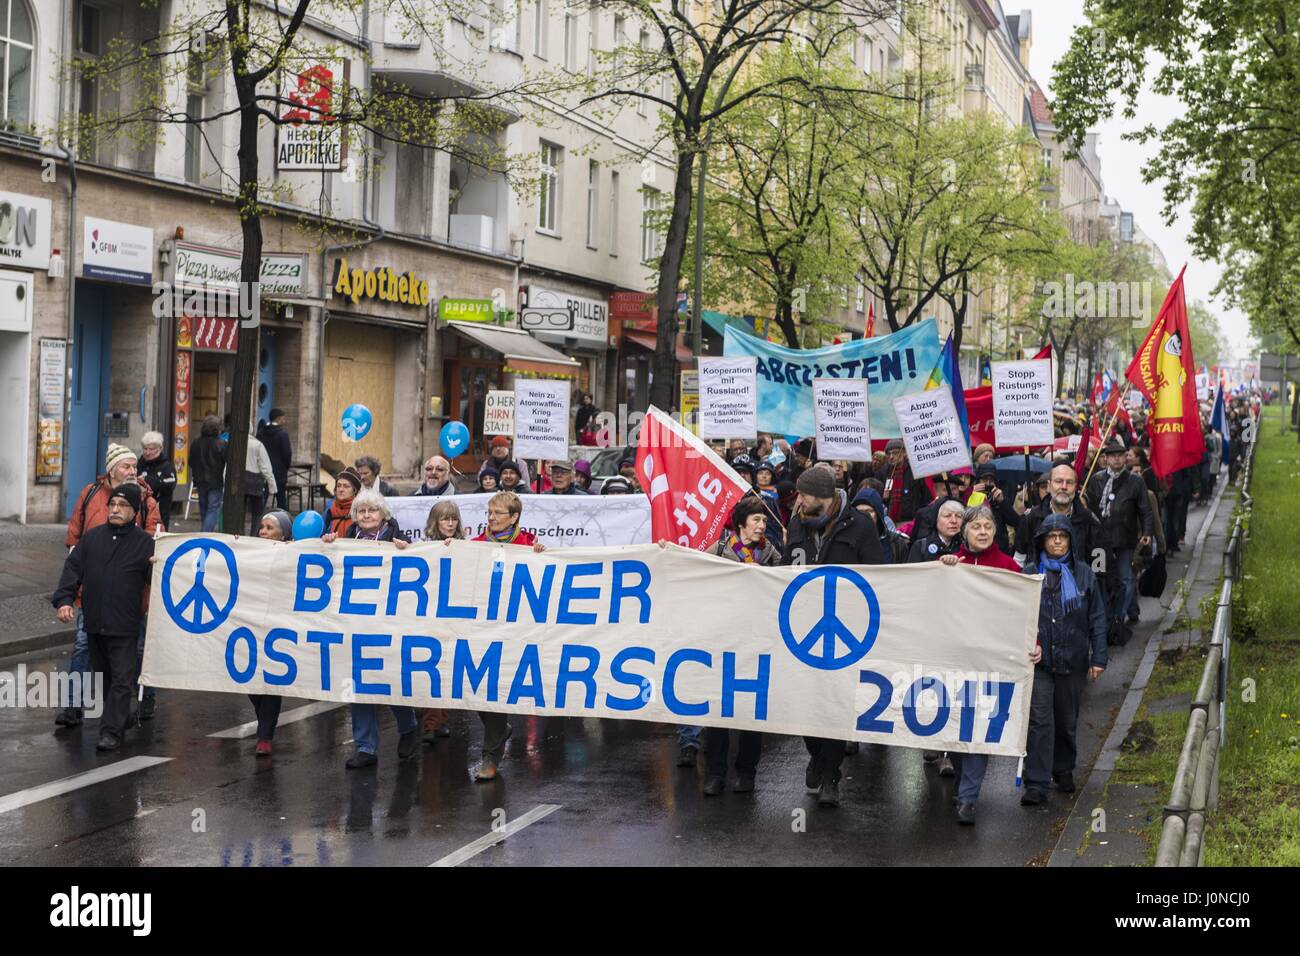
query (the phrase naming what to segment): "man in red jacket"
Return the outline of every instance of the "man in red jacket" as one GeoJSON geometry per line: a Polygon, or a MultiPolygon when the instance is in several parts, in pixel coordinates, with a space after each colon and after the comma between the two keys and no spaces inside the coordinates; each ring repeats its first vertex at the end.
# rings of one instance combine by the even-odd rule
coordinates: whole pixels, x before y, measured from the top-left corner
{"type": "MultiPolygon", "coordinates": [[[[106,453],[105,473],[83,488],[68,521],[65,544],[71,552],[86,532],[108,522],[109,512],[108,503],[113,491],[125,483],[140,484],[141,505],[135,519],[147,534],[154,535],[161,525],[159,509],[148,485],[137,482],[137,455],[130,449],[120,444],[110,444],[106,453]]],[[[74,727],[82,724],[83,712],[80,690],[89,676],[89,646],[79,597],[75,617],[76,634],[69,664],[69,673],[81,673],[81,680],[72,682],[72,700],[56,717],[56,725],[74,727]]],[[[141,712],[141,719],[152,719],[156,706],[152,687],[147,689],[141,712]]],[[[138,652],[143,653],[143,626],[140,632],[138,652]]]]}

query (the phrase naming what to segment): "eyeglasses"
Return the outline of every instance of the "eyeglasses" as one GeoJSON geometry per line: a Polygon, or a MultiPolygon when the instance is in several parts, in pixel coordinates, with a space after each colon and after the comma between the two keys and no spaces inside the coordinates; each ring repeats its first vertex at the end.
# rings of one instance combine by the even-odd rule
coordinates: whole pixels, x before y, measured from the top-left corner
{"type": "Polygon", "coordinates": [[[488,515],[492,516],[503,517],[501,516],[507,517],[511,515],[511,512],[507,510],[488,509],[488,515]]]}

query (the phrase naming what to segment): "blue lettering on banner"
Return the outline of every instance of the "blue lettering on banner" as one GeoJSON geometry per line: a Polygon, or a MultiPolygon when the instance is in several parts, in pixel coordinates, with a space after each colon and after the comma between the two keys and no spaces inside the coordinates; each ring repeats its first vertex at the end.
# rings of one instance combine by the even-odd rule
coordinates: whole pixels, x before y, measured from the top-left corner
{"type": "Polygon", "coordinates": [[[567,698],[567,685],[574,680],[582,682],[586,690],[584,697],[584,707],[589,709],[594,706],[596,694],[595,673],[599,664],[600,655],[596,648],[585,645],[574,645],[564,644],[561,649],[560,661],[556,685],[556,707],[564,708],[567,698]],[[574,658],[584,658],[588,666],[581,671],[574,671],[571,665],[574,658]]]}
{"type": "Polygon", "coordinates": [[[873,685],[879,692],[876,702],[857,718],[856,729],[860,731],[879,733],[892,733],[894,726],[893,721],[881,719],[880,715],[888,708],[892,700],[893,684],[887,677],[874,671],[862,670],[859,675],[860,683],[873,685]]]}
{"type": "Polygon", "coordinates": [[[403,635],[401,647],[401,678],[402,696],[407,697],[414,696],[413,685],[413,673],[420,672],[427,674],[429,679],[429,697],[441,698],[441,682],[437,667],[441,657],[442,649],[441,642],[431,636],[421,635],[403,635]],[[412,654],[417,650],[427,651],[427,656],[422,660],[416,660],[412,654]]]}
{"type": "Polygon", "coordinates": [[[520,563],[514,566],[506,617],[506,622],[513,623],[517,621],[521,595],[526,589],[528,602],[534,621],[538,623],[546,623],[551,591],[555,575],[556,565],[550,563],[544,567],[542,574],[542,582],[539,588],[534,588],[529,565],[520,563]]]}
{"type": "Polygon", "coordinates": [[[306,637],[307,642],[318,644],[320,649],[320,660],[321,688],[323,692],[332,690],[330,649],[334,645],[341,645],[343,641],[343,634],[338,632],[308,631],[306,637]]]}
{"type": "Polygon", "coordinates": [[[503,645],[501,641],[493,641],[484,653],[482,660],[476,663],[473,658],[472,649],[466,639],[457,639],[453,656],[452,689],[452,698],[459,699],[464,696],[463,689],[466,677],[469,676],[471,692],[478,693],[481,685],[486,681],[487,685],[484,697],[489,702],[497,702],[501,660],[503,645]]]}
{"type": "Polygon", "coordinates": [[[474,619],[477,615],[477,609],[472,606],[458,606],[450,604],[449,594],[452,564],[451,558],[443,556],[440,560],[438,591],[438,604],[437,617],[444,618],[474,619]]]}
{"type": "Polygon", "coordinates": [[[948,721],[951,711],[947,688],[937,677],[923,676],[914,681],[905,696],[902,711],[905,724],[913,734],[924,737],[936,734],[948,721]],[[933,718],[928,724],[921,724],[916,713],[916,704],[919,696],[927,690],[933,690],[938,697],[939,705],[933,718]]]}
{"type": "Polygon", "coordinates": [[[427,617],[428,596],[426,588],[429,578],[429,570],[427,562],[422,557],[399,555],[392,558],[392,572],[385,614],[392,616],[398,613],[398,598],[401,593],[408,592],[416,595],[415,616],[427,617]],[[417,572],[414,580],[409,581],[403,580],[402,571],[407,568],[414,568],[417,572]]]}
{"type": "Polygon", "coordinates": [[[755,695],[755,720],[766,720],[769,687],[770,665],[770,655],[761,653],[758,657],[758,675],[752,679],[739,679],[736,675],[736,653],[728,651],[723,653],[723,669],[721,703],[721,717],[734,717],[734,700],[736,693],[751,693],[755,695]]]}
{"type": "Polygon", "coordinates": [[[599,587],[576,587],[574,583],[578,577],[587,577],[599,574],[602,570],[602,565],[598,562],[587,563],[567,564],[561,587],[556,619],[556,624],[570,624],[589,625],[596,624],[596,613],[571,611],[570,606],[572,601],[594,600],[600,597],[599,587]]]}
{"type": "Polygon", "coordinates": [[[352,600],[353,591],[379,590],[382,582],[379,578],[357,578],[354,573],[359,569],[382,567],[383,557],[376,555],[348,555],[343,558],[343,581],[340,591],[339,613],[374,616],[378,610],[378,603],[357,603],[352,600]]]}
{"type": "Polygon", "coordinates": [[[1015,683],[1006,681],[997,682],[985,681],[983,685],[985,696],[995,696],[997,701],[995,710],[991,716],[988,731],[985,739],[985,743],[999,743],[1007,721],[1011,713],[1011,704],[1015,689],[1015,683]]]}
{"type": "Polygon", "coordinates": [[[301,554],[299,558],[296,579],[295,596],[293,608],[294,612],[321,612],[329,605],[331,593],[328,585],[333,573],[333,564],[328,556],[320,554],[301,554]],[[314,591],[317,596],[310,599],[305,596],[308,590],[314,591]],[[318,569],[320,574],[312,576],[307,573],[312,568],[318,569]]]}
{"type": "Polygon", "coordinates": [[[268,671],[263,671],[263,678],[266,683],[273,686],[290,686],[295,682],[297,675],[297,661],[291,654],[279,651],[274,648],[275,641],[284,640],[292,644],[297,644],[297,634],[288,628],[273,628],[267,633],[264,643],[264,655],[268,661],[284,666],[285,670],[283,674],[273,674],[268,671]]]}
{"type": "Polygon", "coordinates": [[[545,707],[545,701],[539,656],[539,648],[534,644],[527,644],[524,649],[507,695],[507,704],[514,705],[523,697],[530,698],[537,707],[545,707]]]}
{"type": "Polygon", "coordinates": [[[232,631],[227,640],[225,652],[225,661],[228,673],[232,680],[240,684],[248,683],[256,673],[258,660],[256,639],[249,628],[242,626],[232,631]],[[246,648],[247,668],[241,670],[236,666],[235,657],[237,644],[244,644],[246,648]]]}
{"type": "Polygon", "coordinates": [[[635,598],[638,602],[638,623],[645,624],[649,622],[651,605],[648,589],[651,578],[649,568],[644,562],[637,560],[617,560],[613,562],[609,617],[609,622],[614,624],[621,623],[621,606],[624,599],[635,598]],[[627,587],[624,582],[625,577],[635,573],[639,579],[633,587],[627,587]]]}
{"type": "MultiPolygon", "coordinates": [[[[934,736],[944,729],[951,720],[952,706],[948,688],[939,677],[921,676],[905,690],[901,711],[908,731],[919,737],[934,736]],[[926,690],[934,693],[938,703],[935,713],[928,723],[923,723],[917,714],[916,701],[926,690]]],[[[1010,681],[985,681],[978,685],[976,681],[966,680],[957,686],[958,720],[958,739],[969,744],[974,738],[974,724],[976,716],[975,697],[977,685],[983,696],[996,698],[995,709],[990,715],[983,743],[999,744],[1011,712],[1016,684],[1010,681]]],[[[889,708],[896,689],[887,676],[871,670],[862,670],[859,674],[860,683],[873,686],[878,692],[876,698],[857,719],[856,730],[869,733],[888,734],[894,732],[894,722],[881,717],[889,708]]]]}
{"type": "Polygon", "coordinates": [[[641,691],[648,679],[626,671],[623,664],[633,661],[642,661],[651,665],[655,664],[656,656],[652,649],[641,646],[632,646],[624,648],[615,654],[610,663],[610,672],[615,682],[636,688],[634,696],[626,698],[617,697],[610,693],[605,695],[605,706],[609,709],[628,712],[644,708],[648,702],[648,696],[641,691]]]}
{"type": "Polygon", "coordinates": [[[708,667],[712,667],[712,655],[705,651],[688,648],[684,648],[674,652],[666,662],[663,681],[663,698],[665,705],[672,713],[682,716],[706,716],[709,711],[708,702],[698,703],[684,703],[675,694],[675,679],[678,668],[683,664],[689,662],[701,663],[708,667]]]}
{"type": "Polygon", "coordinates": [[[366,657],[364,651],[371,648],[384,648],[392,645],[392,634],[366,633],[353,633],[352,638],[352,675],[353,687],[356,694],[391,694],[391,685],[387,683],[365,683],[363,674],[367,671],[383,669],[383,659],[366,657]]]}

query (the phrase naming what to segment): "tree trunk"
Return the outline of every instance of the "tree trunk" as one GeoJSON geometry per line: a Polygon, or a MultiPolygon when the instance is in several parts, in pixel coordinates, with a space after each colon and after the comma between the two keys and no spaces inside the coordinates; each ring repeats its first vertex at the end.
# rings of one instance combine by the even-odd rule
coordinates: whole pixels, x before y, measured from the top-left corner
{"type": "MultiPolygon", "coordinates": [[[[656,350],[652,365],[654,379],[651,386],[651,403],[663,411],[674,408],[678,366],[676,354],[676,340],[679,326],[676,308],[676,302],[693,196],[692,176],[696,153],[691,149],[679,150],[674,184],[673,203],[661,259],[656,301],[658,312],[656,350]]],[[[693,290],[692,294],[699,295],[699,290],[693,290]]],[[[691,141],[686,137],[681,137],[684,142],[691,141]]]]}
{"type": "MultiPolygon", "coordinates": [[[[242,533],[245,516],[245,501],[242,485],[246,459],[252,403],[253,385],[258,363],[260,312],[260,296],[246,295],[243,299],[253,303],[255,313],[246,319],[241,317],[237,351],[232,383],[231,416],[224,495],[223,530],[228,533],[242,533]]],[[[240,99],[239,194],[239,211],[242,237],[241,286],[253,291],[260,278],[262,247],[258,186],[259,164],[257,150],[258,115],[251,83],[236,81],[240,99]]]]}
{"type": "Polygon", "coordinates": [[[787,296],[778,306],[776,318],[790,348],[802,348],[797,327],[793,318],[793,303],[787,296]]]}

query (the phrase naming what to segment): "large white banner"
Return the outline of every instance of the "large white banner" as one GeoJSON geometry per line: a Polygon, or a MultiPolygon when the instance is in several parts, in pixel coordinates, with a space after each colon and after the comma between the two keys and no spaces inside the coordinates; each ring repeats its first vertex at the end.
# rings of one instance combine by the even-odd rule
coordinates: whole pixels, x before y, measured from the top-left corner
{"type": "Polygon", "coordinates": [[[817,456],[823,460],[872,461],[872,454],[868,402],[868,383],[862,379],[845,379],[817,378],[812,381],[813,400],[816,428],[817,456]]]}
{"type": "Polygon", "coordinates": [[[672,546],[556,549],[539,554],[526,547],[479,542],[425,543],[405,548],[356,540],[279,542],[224,535],[164,535],[158,542],[141,683],[154,687],[291,696],[300,698],[721,726],[948,751],[1023,755],[1033,675],[1029,657],[1036,636],[1041,578],[1002,570],[935,564],[758,568],[672,546]]]}
{"type": "Polygon", "coordinates": [[[998,447],[1052,445],[1054,438],[1052,360],[1047,358],[1021,361],[993,362],[991,366],[992,396],[995,442],[998,447]]]}
{"type": "MultiPolygon", "coordinates": [[[[651,511],[646,495],[571,495],[525,494],[520,497],[523,504],[521,526],[536,535],[546,546],[618,546],[651,542],[651,511]]],[[[417,541],[422,539],[429,512],[437,502],[451,501],[458,505],[463,523],[472,538],[486,529],[486,507],[490,492],[443,497],[390,497],[385,499],[401,528],[417,541]]]]}
{"type": "Polygon", "coordinates": [[[912,474],[916,479],[971,466],[970,452],[949,388],[943,387],[896,398],[893,403],[912,474]]]}
{"type": "Polygon", "coordinates": [[[756,358],[749,356],[736,357],[699,357],[698,363],[699,398],[698,419],[698,435],[704,439],[752,439],[757,437],[757,393],[756,358]]]}
{"type": "Polygon", "coordinates": [[[567,460],[569,444],[570,383],[566,380],[526,379],[520,378],[515,382],[514,399],[514,454],[516,458],[555,460],[567,460]]]}

